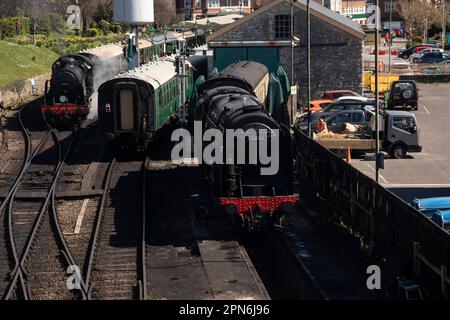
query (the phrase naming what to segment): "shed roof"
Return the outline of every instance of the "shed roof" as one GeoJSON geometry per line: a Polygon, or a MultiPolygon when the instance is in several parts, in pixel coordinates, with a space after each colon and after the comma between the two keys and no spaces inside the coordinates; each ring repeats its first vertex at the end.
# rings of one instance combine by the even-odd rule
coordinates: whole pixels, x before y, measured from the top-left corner
{"type": "MultiPolygon", "coordinates": [[[[311,15],[327,22],[336,27],[361,39],[364,39],[365,34],[359,24],[346,17],[319,4],[314,1],[310,1],[310,9],[311,15]]],[[[291,0],[274,0],[254,12],[219,30],[208,37],[207,40],[210,41],[221,35],[222,35],[244,23],[284,2],[291,4],[291,0]]],[[[303,11],[307,11],[307,0],[297,0],[294,4],[295,7],[303,11]]]]}

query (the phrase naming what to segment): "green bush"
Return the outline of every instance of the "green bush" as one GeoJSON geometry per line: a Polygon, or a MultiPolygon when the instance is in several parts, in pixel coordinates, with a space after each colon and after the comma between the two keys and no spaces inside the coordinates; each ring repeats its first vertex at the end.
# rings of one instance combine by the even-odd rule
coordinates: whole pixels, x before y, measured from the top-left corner
{"type": "Polygon", "coordinates": [[[99,29],[95,28],[90,28],[87,32],[87,36],[90,37],[97,37],[101,35],[101,31],[99,29]]]}
{"type": "Polygon", "coordinates": [[[121,33],[123,32],[122,28],[120,24],[111,24],[110,27],[110,31],[114,33],[121,33]]]}
{"type": "Polygon", "coordinates": [[[16,22],[19,21],[21,26],[19,32],[20,35],[28,34],[30,29],[29,17],[12,17],[10,18],[6,18],[0,19],[0,28],[1,38],[8,37],[12,37],[17,35],[16,28],[16,22]]]}
{"type": "Polygon", "coordinates": [[[98,28],[98,26],[96,22],[94,21],[90,23],[89,28],[98,28]]]}
{"type": "Polygon", "coordinates": [[[98,23],[99,29],[101,29],[104,35],[105,35],[109,34],[110,30],[110,26],[109,22],[106,21],[106,20],[102,20],[98,23]]]}

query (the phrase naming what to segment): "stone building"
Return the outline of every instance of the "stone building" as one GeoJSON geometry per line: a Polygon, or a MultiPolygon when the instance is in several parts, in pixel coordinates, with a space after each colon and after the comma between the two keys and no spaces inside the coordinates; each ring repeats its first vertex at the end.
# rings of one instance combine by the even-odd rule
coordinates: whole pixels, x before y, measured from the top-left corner
{"type": "Polygon", "coordinates": [[[227,14],[248,14],[253,11],[252,4],[253,0],[177,0],[177,8],[178,12],[183,12],[185,15],[187,20],[206,17],[217,16],[227,14]]]}
{"type": "MultiPolygon", "coordinates": [[[[293,65],[294,81],[300,85],[300,98],[303,103],[306,99],[307,69],[307,29],[306,0],[300,0],[294,3],[294,36],[300,39],[299,45],[294,48],[293,60],[291,54],[292,50],[290,28],[291,14],[291,0],[274,0],[247,16],[209,36],[207,40],[210,46],[214,51],[214,64],[220,70],[232,63],[239,60],[253,60],[263,63],[273,72],[281,65],[291,78],[293,65]]],[[[361,93],[363,79],[362,74],[363,70],[363,42],[365,35],[359,24],[321,5],[310,1],[311,23],[311,89],[312,97],[317,98],[324,90],[349,89],[361,93]]]]}

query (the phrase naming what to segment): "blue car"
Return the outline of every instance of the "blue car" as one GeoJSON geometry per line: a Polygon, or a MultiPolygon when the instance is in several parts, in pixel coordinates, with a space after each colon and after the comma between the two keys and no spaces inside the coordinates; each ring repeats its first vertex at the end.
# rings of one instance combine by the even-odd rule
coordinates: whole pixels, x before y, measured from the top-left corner
{"type": "Polygon", "coordinates": [[[440,210],[441,211],[450,210],[450,197],[435,197],[433,198],[429,198],[419,199],[415,198],[411,203],[411,205],[422,213],[429,218],[432,218],[433,213],[434,213],[440,210]]]}
{"type": "Polygon", "coordinates": [[[450,232],[450,210],[447,210],[443,211],[438,211],[432,214],[432,221],[439,225],[441,228],[448,232],[450,232]]]}

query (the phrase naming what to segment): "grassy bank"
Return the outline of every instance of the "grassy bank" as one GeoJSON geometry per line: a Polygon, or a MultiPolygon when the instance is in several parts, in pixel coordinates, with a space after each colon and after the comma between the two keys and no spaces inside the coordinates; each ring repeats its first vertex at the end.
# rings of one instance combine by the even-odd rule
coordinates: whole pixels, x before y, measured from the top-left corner
{"type": "Polygon", "coordinates": [[[0,64],[1,68],[0,77],[0,89],[6,89],[4,88],[14,89],[15,82],[39,75],[49,72],[54,61],[58,58],[58,54],[48,49],[29,45],[18,45],[10,42],[0,41],[0,64]]]}

